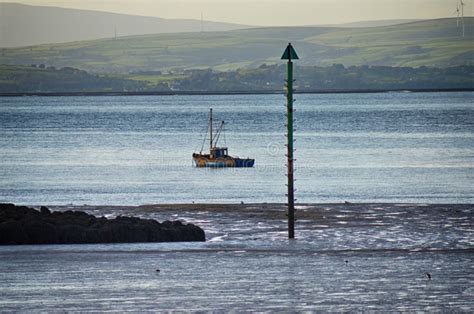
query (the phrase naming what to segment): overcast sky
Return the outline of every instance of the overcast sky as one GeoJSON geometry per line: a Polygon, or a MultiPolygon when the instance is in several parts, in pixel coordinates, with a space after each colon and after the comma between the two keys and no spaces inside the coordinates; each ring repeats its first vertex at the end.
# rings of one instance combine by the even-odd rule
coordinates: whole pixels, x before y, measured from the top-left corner
{"type": "MultiPolygon", "coordinates": [[[[6,0],[0,0],[0,2],[17,2],[26,4],[65,7],[105,11],[120,13],[168,18],[185,18],[200,19],[202,12],[205,20],[228,22],[252,25],[309,25],[341,23],[368,20],[395,19],[425,19],[455,16],[456,5],[459,0],[256,0],[252,1],[248,0],[23,0],[6,0]]],[[[465,15],[472,16],[474,0],[465,0],[465,15]]]]}

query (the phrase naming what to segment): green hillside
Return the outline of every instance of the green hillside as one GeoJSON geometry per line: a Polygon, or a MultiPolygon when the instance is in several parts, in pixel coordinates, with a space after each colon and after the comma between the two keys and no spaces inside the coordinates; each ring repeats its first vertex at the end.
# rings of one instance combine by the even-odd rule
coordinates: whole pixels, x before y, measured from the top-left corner
{"type": "MultiPolygon", "coordinates": [[[[0,93],[19,92],[91,92],[140,91],[147,88],[147,83],[142,81],[132,80],[88,73],[85,71],[69,67],[59,69],[52,67],[44,67],[0,65],[0,93]]],[[[159,90],[163,88],[160,84],[154,84],[154,90],[159,90]]]]}
{"type": "Polygon", "coordinates": [[[269,64],[280,62],[279,58],[287,42],[292,41],[300,56],[299,65],[317,65],[321,66],[339,63],[347,65],[426,66],[444,67],[470,64],[474,64],[474,47],[473,40],[474,18],[465,18],[466,28],[466,36],[462,39],[455,19],[438,19],[391,26],[367,28],[296,27],[274,28],[261,28],[222,32],[164,34],[123,37],[116,39],[108,39],[7,49],[3,49],[0,56],[0,64],[45,64],[49,66],[63,67],[68,66],[95,72],[115,73],[124,73],[132,71],[162,71],[204,68],[211,68],[222,71],[243,68],[254,68],[264,63],[269,64]]]}

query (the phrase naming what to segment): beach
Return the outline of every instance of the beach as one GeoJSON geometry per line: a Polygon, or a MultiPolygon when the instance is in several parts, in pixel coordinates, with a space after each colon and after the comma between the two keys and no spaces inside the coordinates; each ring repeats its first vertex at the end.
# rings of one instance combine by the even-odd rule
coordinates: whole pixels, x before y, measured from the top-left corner
{"type": "Polygon", "coordinates": [[[253,204],[181,204],[130,206],[50,206],[53,211],[79,210],[103,217],[132,216],[162,220],[171,219],[198,225],[206,231],[206,242],[73,245],[5,246],[0,249],[1,298],[0,309],[8,311],[50,311],[59,308],[66,311],[111,310],[192,310],[215,311],[236,309],[243,310],[329,310],[468,311],[472,308],[474,272],[472,264],[474,249],[472,204],[297,204],[296,240],[287,240],[285,204],[253,204]]]}

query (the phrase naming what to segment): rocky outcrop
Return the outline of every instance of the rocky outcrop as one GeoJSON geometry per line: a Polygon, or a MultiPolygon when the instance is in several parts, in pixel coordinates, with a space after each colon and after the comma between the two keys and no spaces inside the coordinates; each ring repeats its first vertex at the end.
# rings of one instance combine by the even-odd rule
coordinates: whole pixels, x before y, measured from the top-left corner
{"type": "Polygon", "coordinates": [[[154,220],[131,217],[118,217],[114,219],[98,218],[84,212],[77,211],[51,212],[47,207],[41,207],[39,211],[32,208],[10,204],[0,204],[0,244],[68,244],[91,243],[118,243],[141,242],[167,242],[190,241],[205,241],[205,232],[200,228],[192,224],[184,224],[179,221],[167,221],[160,223],[154,220]]]}

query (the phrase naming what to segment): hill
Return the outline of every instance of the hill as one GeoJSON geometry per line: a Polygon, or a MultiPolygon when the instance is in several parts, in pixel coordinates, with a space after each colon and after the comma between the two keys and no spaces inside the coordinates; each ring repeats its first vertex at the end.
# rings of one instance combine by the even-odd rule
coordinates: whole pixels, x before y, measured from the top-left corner
{"type": "Polygon", "coordinates": [[[393,19],[391,20],[382,20],[362,21],[346,23],[345,23],[339,26],[346,27],[374,27],[389,26],[403,24],[422,21],[423,20],[415,19],[393,19]]]}
{"type": "MultiPolygon", "coordinates": [[[[19,92],[94,92],[139,91],[143,90],[147,84],[141,81],[110,77],[105,75],[98,75],[90,74],[85,71],[69,67],[58,69],[53,67],[35,66],[12,66],[0,65],[0,93],[19,92]]],[[[160,85],[154,85],[154,90],[160,90],[160,85]]]]}
{"type": "Polygon", "coordinates": [[[18,65],[43,64],[59,67],[69,66],[94,72],[113,73],[122,73],[147,70],[154,70],[180,72],[186,69],[210,68],[220,71],[234,70],[240,68],[255,68],[262,64],[270,64],[281,63],[280,57],[283,49],[289,41],[293,43],[300,57],[298,64],[304,66],[342,64],[346,66],[358,65],[407,66],[417,67],[421,66],[444,67],[473,64],[474,56],[473,38],[474,18],[465,18],[466,26],[466,36],[462,38],[455,19],[439,19],[372,28],[300,27],[256,28],[219,32],[159,34],[124,37],[118,38],[45,45],[1,50],[0,64],[14,64],[18,65]]]}
{"type": "MultiPolygon", "coordinates": [[[[201,21],[188,19],[168,19],[109,13],[105,12],[42,6],[33,6],[14,3],[0,3],[0,47],[14,47],[53,43],[57,43],[115,37],[115,31],[120,36],[151,34],[160,33],[199,32],[201,28],[201,21]]],[[[249,26],[235,24],[203,21],[203,29],[209,31],[224,31],[245,28],[249,26]]]]}
{"type": "Polygon", "coordinates": [[[361,27],[373,27],[388,26],[402,24],[421,21],[423,20],[415,19],[390,19],[388,20],[378,20],[362,21],[352,22],[340,24],[326,25],[327,26],[346,27],[350,28],[361,27]]]}

